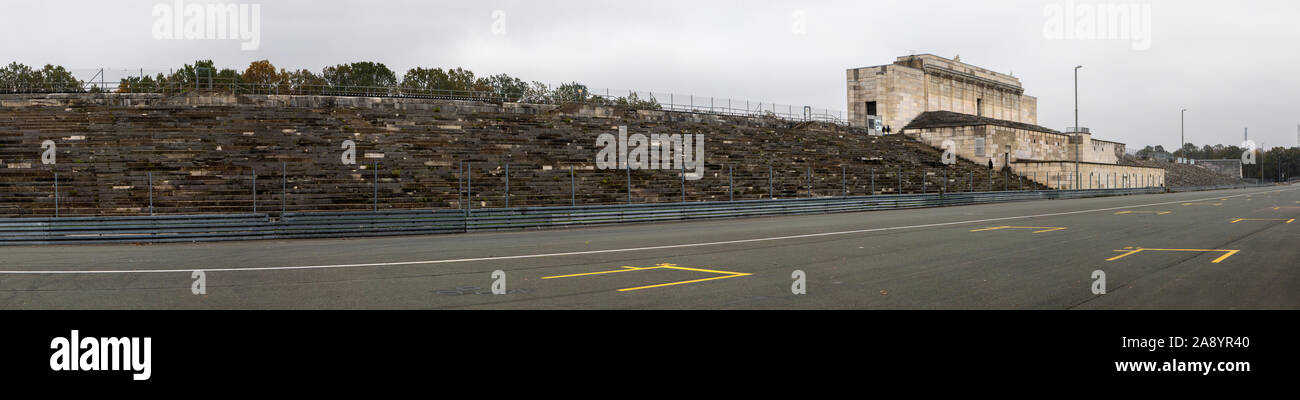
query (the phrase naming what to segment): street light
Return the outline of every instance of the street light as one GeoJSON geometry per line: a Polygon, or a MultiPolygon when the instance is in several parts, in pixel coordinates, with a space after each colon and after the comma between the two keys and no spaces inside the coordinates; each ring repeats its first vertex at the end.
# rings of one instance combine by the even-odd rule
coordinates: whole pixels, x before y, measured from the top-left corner
{"type": "Polygon", "coordinates": [[[1079,128],[1078,113],[1078,70],[1082,68],[1082,64],[1074,67],[1075,103],[1075,122],[1074,127],[1076,135],[1076,158],[1076,170],[1075,185],[1079,181],[1080,175],[1080,147],[1082,142],[1081,129],[1079,128]]]}
{"type": "Polygon", "coordinates": [[[1185,108],[1181,110],[1180,119],[1180,144],[1179,149],[1183,148],[1185,144],[1185,113],[1189,110],[1185,108]]]}

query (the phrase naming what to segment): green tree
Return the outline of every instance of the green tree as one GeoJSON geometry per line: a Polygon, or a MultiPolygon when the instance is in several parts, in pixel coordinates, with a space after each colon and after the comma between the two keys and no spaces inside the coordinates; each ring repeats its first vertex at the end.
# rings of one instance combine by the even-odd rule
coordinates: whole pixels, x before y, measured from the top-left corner
{"type": "Polygon", "coordinates": [[[556,103],[582,103],[587,101],[589,94],[587,87],[585,85],[575,82],[563,84],[554,90],[549,97],[556,103]]]}
{"type": "Polygon", "coordinates": [[[288,92],[296,94],[305,94],[314,95],[321,94],[323,90],[328,85],[326,81],[309,70],[303,69],[285,73],[285,77],[288,88],[288,92]]]}
{"type": "Polygon", "coordinates": [[[9,91],[54,91],[58,92],[77,91],[83,91],[83,82],[77,79],[63,67],[48,64],[39,70],[34,70],[28,66],[13,61],[7,66],[0,69],[0,88],[9,91]]]}
{"type": "Polygon", "coordinates": [[[354,62],[350,64],[342,64],[325,68],[320,76],[331,86],[335,88],[348,87],[390,87],[398,85],[395,73],[381,63],[367,62],[354,62]]]}

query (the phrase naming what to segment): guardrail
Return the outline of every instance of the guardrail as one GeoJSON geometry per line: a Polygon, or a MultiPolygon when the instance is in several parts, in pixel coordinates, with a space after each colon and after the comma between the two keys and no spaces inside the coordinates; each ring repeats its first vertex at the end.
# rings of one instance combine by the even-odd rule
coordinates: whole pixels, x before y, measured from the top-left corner
{"type": "Polygon", "coordinates": [[[336,212],[286,213],[276,220],[265,214],[176,215],[109,217],[19,218],[0,220],[0,245],[16,245],[95,243],[150,243],[274,239],[359,237],[438,234],[493,230],[543,228],[626,223],[636,223],[763,216],[831,213],[967,205],[1032,200],[1060,199],[1162,193],[1164,188],[1136,188],[1130,189],[1058,190],[833,197],[742,201],[508,208],[469,210],[408,210],[373,212],[336,212]]]}
{"type": "Polygon", "coordinates": [[[11,244],[100,243],[146,243],[266,239],[272,237],[271,223],[265,214],[220,214],[215,215],[169,215],[147,216],[81,217],[57,217],[0,219],[0,245],[11,244]]]}

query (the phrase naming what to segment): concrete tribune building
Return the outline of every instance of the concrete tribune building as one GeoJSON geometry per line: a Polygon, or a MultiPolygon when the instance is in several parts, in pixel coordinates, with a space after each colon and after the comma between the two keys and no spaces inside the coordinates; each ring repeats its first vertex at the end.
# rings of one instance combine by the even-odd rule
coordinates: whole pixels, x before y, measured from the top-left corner
{"type": "Polygon", "coordinates": [[[1118,161],[1125,151],[1124,143],[1094,139],[1087,128],[1072,128],[1064,133],[1037,125],[1037,98],[1025,95],[1018,78],[938,56],[924,54],[898,57],[893,64],[847,70],[847,81],[849,120],[854,126],[864,126],[878,134],[886,126],[894,133],[902,133],[935,147],[941,147],[950,140],[958,156],[980,164],[992,163],[996,169],[1009,168],[1015,173],[1050,187],[1068,189],[1142,187],[1164,186],[1164,169],[1119,165],[1118,161]]]}

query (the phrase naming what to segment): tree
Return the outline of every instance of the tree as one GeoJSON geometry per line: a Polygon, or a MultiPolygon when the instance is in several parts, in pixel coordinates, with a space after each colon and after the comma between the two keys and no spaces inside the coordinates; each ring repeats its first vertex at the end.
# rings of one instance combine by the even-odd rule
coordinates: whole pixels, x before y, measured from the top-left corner
{"type": "Polygon", "coordinates": [[[559,86],[551,95],[551,100],[557,103],[561,103],[576,102],[580,103],[586,101],[589,94],[586,86],[576,82],[571,82],[559,86]]]}
{"type": "Polygon", "coordinates": [[[1155,149],[1149,145],[1138,151],[1135,154],[1139,157],[1145,159],[1150,159],[1155,152],[1155,149]]]}
{"type": "Polygon", "coordinates": [[[1182,148],[1173,153],[1176,157],[1191,158],[1197,158],[1196,154],[1198,151],[1195,145],[1191,143],[1184,143],[1182,148]]]}
{"type": "Polygon", "coordinates": [[[543,103],[547,102],[551,94],[551,90],[549,86],[543,83],[534,80],[527,88],[519,101],[526,103],[543,103]]]}
{"type": "Polygon", "coordinates": [[[479,84],[487,87],[487,90],[498,96],[511,101],[517,101],[522,98],[529,89],[529,85],[519,78],[513,77],[506,74],[497,74],[485,78],[481,78],[479,84]]]}
{"type": "Polygon", "coordinates": [[[446,72],[439,68],[428,69],[416,67],[408,70],[403,77],[401,85],[404,89],[421,90],[442,90],[450,86],[450,79],[446,72]]]}
{"type": "Polygon", "coordinates": [[[0,88],[9,91],[55,91],[59,92],[74,91],[83,91],[83,82],[77,79],[68,71],[64,67],[47,64],[41,70],[34,70],[28,66],[14,62],[0,69],[0,88]]]}
{"type": "Polygon", "coordinates": [[[276,84],[284,80],[282,73],[278,73],[274,65],[267,60],[253,61],[243,72],[241,76],[242,81],[246,83],[260,85],[271,85],[276,84]]]}
{"type": "Polygon", "coordinates": [[[449,87],[444,88],[448,90],[461,91],[473,91],[480,88],[475,87],[476,80],[472,71],[459,68],[455,68],[447,71],[449,87]]]}
{"type": "Polygon", "coordinates": [[[285,73],[285,79],[288,86],[288,92],[296,94],[320,94],[327,85],[327,83],[324,79],[305,69],[285,73]]]}
{"type": "Polygon", "coordinates": [[[350,64],[342,64],[325,68],[320,76],[331,86],[335,88],[348,87],[390,87],[398,85],[395,73],[381,63],[367,62],[354,62],[350,64]]]}

